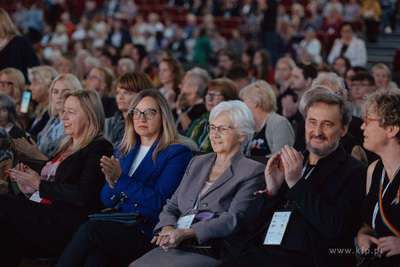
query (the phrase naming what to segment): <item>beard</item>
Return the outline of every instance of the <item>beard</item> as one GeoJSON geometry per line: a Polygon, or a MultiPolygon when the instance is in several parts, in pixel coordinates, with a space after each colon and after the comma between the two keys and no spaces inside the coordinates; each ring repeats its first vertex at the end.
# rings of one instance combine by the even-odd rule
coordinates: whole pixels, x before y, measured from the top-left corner
{"type": "Polygon", "coordinates": [[[314,137],[315,138],[323,140],[328,140],[325,136],[321,135],[318,136],[312,135],[308,138],[310,139],[306,139],[306,148],[312,153],[320,157],[323,157],[333,152],[337,147],[340,141],[340,135],[331,143],[325,146],[326,147],[318,148],[314,147],[311,145],[311,141],[314,137]]]}

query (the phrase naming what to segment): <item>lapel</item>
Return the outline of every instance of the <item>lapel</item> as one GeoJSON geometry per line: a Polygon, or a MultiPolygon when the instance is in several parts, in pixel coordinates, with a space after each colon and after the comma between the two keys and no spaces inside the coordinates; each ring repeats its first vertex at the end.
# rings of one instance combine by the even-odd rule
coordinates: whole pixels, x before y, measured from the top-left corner
{"type": "MultiPolygon", "coordinates": [[[[202,197],[203,198],[209,194],[211,192],[218,189],[218,188],[222,186],[227,182],[234,176],[233,167],[238,161],[244,157],[243,153],[239,150],[230,160],[231,164],[229,166],[220,176],[210,187],[205,193],[202,197]]],[[[210,167],[210,171],[209,172],[203,181],[203,187],[205,182],[208,177],[208,175],[211,171],[211,169],[215,161],[216,153],[214,159],[210,167]]],[[[201,188],[200,189],[198,192],[200,192],[201,188]]]]}

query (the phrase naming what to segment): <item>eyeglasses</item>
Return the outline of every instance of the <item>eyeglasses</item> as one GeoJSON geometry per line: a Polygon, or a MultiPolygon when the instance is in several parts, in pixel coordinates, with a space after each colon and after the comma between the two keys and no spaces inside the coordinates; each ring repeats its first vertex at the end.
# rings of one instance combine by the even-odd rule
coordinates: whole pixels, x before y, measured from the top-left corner
{"type": "Polygon", "coordinates": [[[139,120],[142,114],[146,120],[151,120],[156,116],[157,112],[157,110],[153,109],[149,109],[142,112],[136,109],[133,109],[129,111],[130,116],[135,120],[139,120]]]}
{"type": "Polygon", "coordinates": [[[371,118],[370,118],[366,116],[364,116],[364,122],[366,125],[367,126],[368,125],[368,121],[374,122],[372,121],[379,121],[377,122],[381,121],[379,119],[371,118]]]}
{"type": "Polygon", "coordinates": [[[7,81],[0,81],[0,85],[2,86],[6,86],[6,85],[10,86],[13,85],[13,82],[7,81]]]}
{"type": "Polygon", "coordinates": [[[351,83],[350,86],[352,87],[356,87],[360,86],[363,87],[370,86],[370,84],[366,83],[351,83]]]}
{"type": "Polygon", "coordinates": [[[227,135],[230,129],[234,129],[234,127],[226,125],[214,126],[216,125],[209,125],[207,126],[207,130],[209,133],[213,133],[218,132],[222,135],[227,135]]]}
{"type": "Polygon", "coordinates": [[[206,97],[208,97],[214,99],[218,99],[222,97],[222,94],[218,92],[207,92],[206,97]]]}
{"type": "Polygon", "coordinates": [[[93,79],[100,81],[102,80],[98,77],[91,75],[87,75],[87,79],[91,80],[95,80],[93,79]]]}

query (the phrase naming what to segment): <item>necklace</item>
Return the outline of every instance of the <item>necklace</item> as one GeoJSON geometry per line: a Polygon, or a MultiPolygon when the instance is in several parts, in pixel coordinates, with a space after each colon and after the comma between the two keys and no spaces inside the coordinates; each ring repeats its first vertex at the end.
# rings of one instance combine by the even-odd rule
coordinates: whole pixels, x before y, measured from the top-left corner
{"type": "Polygon", "coordinates": [[[0,49],[3,48],[4,44],[5,45],[8,40],[8,38],[5,38],[0,44],[0,49]]]}

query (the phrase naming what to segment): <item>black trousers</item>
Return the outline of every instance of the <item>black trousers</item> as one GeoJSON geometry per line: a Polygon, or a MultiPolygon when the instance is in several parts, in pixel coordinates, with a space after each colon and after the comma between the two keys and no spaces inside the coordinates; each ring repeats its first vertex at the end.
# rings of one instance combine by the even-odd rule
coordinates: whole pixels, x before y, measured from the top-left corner
{"type": "Polygon", "coordinates": [[[85,266],[85,267],[94,266],[127,266],[133,261],[154,248],[145,234],[135,227],[128,227],[119,223],[108,221],[88,221],[79,228],[59,259],[56,267],[85,266]]]}
{"type": "Polygon", "coordinates": [[[268,246],[261,245],[252,248],[247,251],[236,256],[223,263],[218,266],[235,267],[241,267],[246,266],[259,267],[263,266],[270,267],[310,267],[314,266],[313,257],[307,254],[300,252],[289,251],[284,249],[279,246],[268,246]]]}
{"type": "Polygon", "coordinates": [[[62,227],[56,224],[53,218],[52,205],[36,203],[25,198],[12,195],[0,195],[0,235],[1,239],[0,246],[0,266],[18,266],[20,259],[28,257],[59,256],[72,237],[73,232],[62,227]]]}

